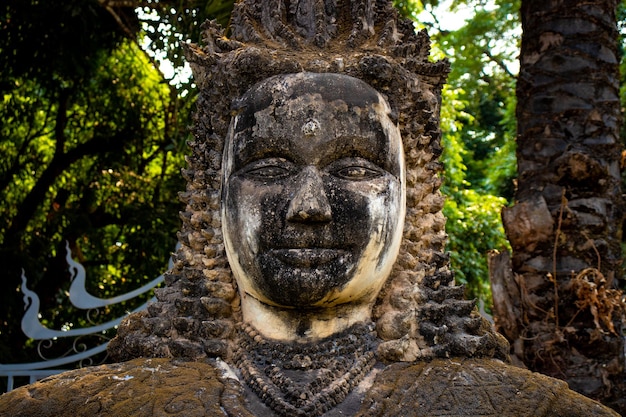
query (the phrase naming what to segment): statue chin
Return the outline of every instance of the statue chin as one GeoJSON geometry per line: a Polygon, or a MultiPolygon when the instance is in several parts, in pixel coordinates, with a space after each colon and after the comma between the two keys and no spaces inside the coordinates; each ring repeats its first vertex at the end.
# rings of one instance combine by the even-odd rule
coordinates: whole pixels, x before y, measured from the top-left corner
{"type": "Polygon", "coordinates": [[[317,306],[333,294],[337,292],[351,280],[355,269],[352,260],[353,256],[349,251],[341,249],[330,249],[308,248],[306,249],[274,249],[259,256],[261,268],[261,282],[256,282],[258,289],[271,301],[277,305],[295,308],[304,308],[317,306]]]}

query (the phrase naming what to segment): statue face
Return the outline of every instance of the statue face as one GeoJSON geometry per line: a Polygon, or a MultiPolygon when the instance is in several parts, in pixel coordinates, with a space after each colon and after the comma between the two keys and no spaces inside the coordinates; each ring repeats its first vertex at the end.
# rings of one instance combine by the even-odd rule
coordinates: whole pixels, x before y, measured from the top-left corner
{"type": "Polygon", "coordinates": [[[301,73],[270,78],[252,88],[239,102],[238,112],[231,122],[223,162],[222,224],[227,255],[243,297],[251,296],[266,304],[291,308],[329,307],[347,303],[369,303],[373,301],[390,272],[400,245],[405,211],[404,162],[400,133],[388,116],[389,108],[383,97],[364,82],[345,75],[301,73]]]}

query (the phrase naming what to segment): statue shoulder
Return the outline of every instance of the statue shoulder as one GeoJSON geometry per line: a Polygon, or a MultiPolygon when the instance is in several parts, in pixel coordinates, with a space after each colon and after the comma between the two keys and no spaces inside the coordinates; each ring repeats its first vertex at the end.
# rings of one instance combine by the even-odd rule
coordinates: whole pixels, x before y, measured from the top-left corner
{"type": "Polygon", "coordinates": [[[156,359],[136,359],[126,362],[79,369],[52,376],[30,385],[18,388],[0,396],[0,415],[13,417],[52,416],[68,415],[85,417],[104,416],[122,416],[131,415],[139,417],[153,416],[154,410],[162,410],[169,416],[212,415],[223,415],[223,408],[238,411],[241,416],[249,415],[240,403],[242,399],[241,386],[228,366],[220,361],[186,362],[160,358],[156,359]]]}
{"type": "MultiPolygon", "coordinates": [[[[273,415],[272,411],[261,404],[251,403],[249,395],[230,366],[219,360],[211,360],[188,362],[169,359],[135,359],[131,361],[69,371],[14,390],[0,396],[0,415],[16,417],[71,415],[79,417],[120,416],[132,415],[139,417],[153,416],[157,412],[172,416],[209,415],[235,415],[245,417],[273,415]]],[[[324,416],[346,415],[415,417],[420,416],[529,416],[562,417],[619,416],[615,412],[570,390],[564,382],[512,366],[494,359],[438,359],[426,362],[400,363],[377,367],[376,374],[366,379],[345,402],[327,412],[324,416]]]]}
{"type": "Polygon", "coordinates": [[[571,417],[580,416],[619,416],[614,411],[569,389],[565,382],[507,364],[501,361],[492,359],[436,359],[431,361],[408,364],[397,363],[388,366],[378,374],[363,403],[360,415],[375,416],[387,416],[398,415],[403,417],[444,415],[451,416],[484,416],[488,415],[519,416],[571,417]]]}

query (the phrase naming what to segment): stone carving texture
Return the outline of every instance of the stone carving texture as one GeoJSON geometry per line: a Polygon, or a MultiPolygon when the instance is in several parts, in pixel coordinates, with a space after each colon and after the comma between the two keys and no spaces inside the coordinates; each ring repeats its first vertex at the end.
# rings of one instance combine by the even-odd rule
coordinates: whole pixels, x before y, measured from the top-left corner
{"type": "Polygon", "coordinates": [[[463,300],[463,288],[454,286],[445,251],[445,220],[441,212],[443,199],[439,191],[441,166],[437,159],[440,153],[439,109],[440,91],[448,70],[447,62],[428,62],[429,40],[425,32],[415,33],[412,23],[399,17],[388,1],[343,2],[303,0],[298,2],[268,1],[244,1],[237,3],[232,16],[232,35],[227,39],[222,29],[210,22],[204,26],[203,48],[188,46],[187,53],[200,92],[192,153],[188,160],[189,168],[183,172],[189,184],[182,198],[188,208],[182,213],[183,227],[179,237],[183,247],[175,255],[175,268],[166,277],[167,287],[157,291],[158,301],[143,314],[132,316],[122,327],[110,350],[118,359],[146,356],[201,358],[206,357],[232,357],[235,324],[241,321],[240,300],[225,254],[220,219],[220,185],[222,154],[231,116],[231,101],[240,97],[253,85],[272,76],[306,71],[344,74],[363,80],[383,95],[391,107],[393,120],[398,123],[405,148],[407,201],[405,229],[397,262],[373,309],[380,343],[377,354],[381,360],[400,361],[455,355],[503,357],[505,350],[498,336],[491,332],[474,310],[474,302],[463,300]]]}
{"type": "MultiPolygon", "coordinates": [[[[66,373],[8,393],[0,403],[11,415],[144,416],[222,415],[235,416],[493,416],[497,415],[570,416],[614,415],[609,410],[568,390],[565,384],[506,365],[495,358],[505,359],[508,347],[477,313],[473,301],[463,301],[463,288],[455,286],[444,249],[445,239],[438,157],[440,153],[439,109],[440,91],[448,70],[447,62],[429,63],[429,40],[425,32],[415,33],[412,23],[399,17],[389,1],[369,0],[338,2],[334,0],[266,1],[242,0],[234,8],[230,39],[212,22],[204,26],[204,47],[188,46],[186,53],[200,91],[188,169],[183,172],[188,184],[181,198],[186,204],[174,267],[165,277],[166,287],[157,290],[155,303],[124,321],[109,348],[113,358],[130,362],[66,373]],[[244,322],[247,298],[243,304],[227,257],[221,208],[221,189],[228,200],[230,189],[222,164],[225,147],[242,145],[229,129],[238,101],[250,90],[297,84],[300,78],[326,85],[329,80],[368,85],[362,92],[373,100],[354,104],[360,115],[384,103],[385,117],[398,126],[405,153],[406,185],[406,215],[397,259],[377,298],[367,301],[374,308],[362,320],[326,337],[268,340],[262,330],[244,322]],[[333,73],[328,78],[310,73],[333,73]]],[[[251,285],[238,277],[245,298],[253,291],[280,306],[293,298],[254,288],[269,277],[256,275],[251,285]]],[[[328,115],[317,111],[309,120],[295,119],[305,137],[326,133],[328,115]]],[[[311,310],[324,296],[296,294],[295,298],[311,310]]],[[[371,112],[374,116],[366,126],[383,126],[381,113],[371,112]]],[[[401,169],[383,169],[382,175],[400,176],[401,169]]],[[[264,105],[260,110],[289,108],[278,104],[264,105]]],[[[242,139],[264,138],[256,132],[242,139]]],[[[279,101],[285,97],[274,93],[270,99],[279,101]]],[[[360,116],[348,120],[360,126],[360,116]]],[[[250,130],[268,127],[254,124],[250,130]]],[[[232,164],[232,154],[223,160],[232,164]]],[[[246,268],[256,262],[251,256],[246,268]]]]}
{"type": "MultiPolygon", "coordinates": [[[[236,416],[241,417],[264,416],[270,417],[276,414],[261,405],[245,403],[241,385],[214,360],[191,362],[173,361],[166,359],[136,359],[125,363],[85,368],[50,377],[42,381],[10,392],[2,397],[0,415],[13,417],[52,416],[69,415],[79,417],[153,417],[236,416]]],[[[351,403],[344,403],[322,415],[326,417],[337,416],[380,416],[417,417],[426,416],[449,417],[455,416],[478,417],[514,416],[519,417],[589,417],[618,415],[570,390],[564,382],[505,365],[499,361],[474,359],[445,360],[438,359],[431,361],[421,361],[414,364],[400,363],[394,364],[379,372],[370,388],[364,392],[362,400],[351,403]]]]}
{"type": "Polygon", "coordinates": [[[244,380],[262,401],[281,415],[294,416],[304,416],[320,415],[342,402],[372,369],[375,359],[372,349],[374,342],[369,326],[358,326],[341,334],[336,338],[312,346],[255,340],[258,335],[252,328],[248,327],[235,356],[235,363],[240,371],[244,380]],[[339,339],[348,341],[348,343],[336,343],[339,339]]]}
{"type": "MultiPolygon", "coordinates": [[[[295,2],[273,1],[238,1],[233,12],[230,39],[213,23],[204,24],[204,47],[188,46],[186,53],[200,91],[188,169],[184,173],[189,185],[181,196],[186,205],[174,269],[166,276],[167,287],[156,291],[157,300],[145,313],[133,315],[120,327],[119,336],[109,345],[112,356],[122,361],[138,357],[182,357],[194,360],[219,357],[239,369],[244,380],[265,404],[281,415],[320,415],[343,401],[377,361],[410,361],[448,356],[505,357],[506,345],[475,311],[473,302],[463,300],[463,288],[455,286],[444,249],[445,237],[438,159],[440,152],[439,109],[440,91],[448,71],[447,62],[429,62],[429,39],[425,32],[416,33],[411,22],[400,18],[389,2],[372,0],[349,2],[303,0],[295,2]],[[295,371],[285,369],[270,350],[248,344],[250,332],[239,332],[244,314],[253,315],[239,296],[231,266],[245,292],[285,305],[298,296],[301,304],[321,302],[326,291],[308,287],[314,279],[290,277],[295,287],[260,288],[285,274],[258,273],[252,278],[242,276],[259,267],[255,256],[240,252],[246,266],[228,263],[225,249],[243,245],[257,246],[257,242],[245,243],[249,231],[241,231],[238,199],[231,202],[230,168],[222,166],[224,160],[236,165],[237,157],[225,151],[230,128],[251,118],[254,126],[236,146],[240,147],[253,137],[271,145],[271,134],[263,136],[262,129],[277,130],[276,123],[296,123],[304,136],[325,135],[334,117],[327,112],[341,112],[327,100],[309,104],[315,112],[314,118],[305,121],[296,116],[276,121],[278,112],[299,112],[282,103],[291,99],[270,91],[295,91],[310,81],[313,88],[324,88],[325,83],[350,84],[359,79],[379,93],[392,123],[398,126],[403,145],[406,171],[406,214],[398,258],[371,311],[376,331],[367,350],[350,351],[349,338],[336,336],[328,340],[342,352],[322,370],[305,366],[295,371]],[[242,101],[250,105],[257,100],[277,104],[231,121],[242,101]],[[300,77],[294,74],[331,73],[335,78],[300,77]],[[226,216],[219,210],[226,204],[226,216]]],[[[356,107],[361,99],[353,96],[360,87],[345,88],[356,107]]],[[[309,360],[319,354],[311,348],[298,354],[309,360]]],[[[344,277],[323,277],[332,287],[344,277]]],[[[272,133],[282,138],[299,134],[295,131],[272,133]]]]}

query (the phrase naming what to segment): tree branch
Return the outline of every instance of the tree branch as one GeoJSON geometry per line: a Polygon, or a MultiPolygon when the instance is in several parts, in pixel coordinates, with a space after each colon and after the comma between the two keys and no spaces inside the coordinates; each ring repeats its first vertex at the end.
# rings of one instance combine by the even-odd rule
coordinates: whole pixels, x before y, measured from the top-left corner
{"type": "MultiPolygon", "coordinates": [[[[33,155],[27,153],[28,148],[32,141],[41,136],[51,132],[46,132],[47,121],[52,110],[52,103],[50,103],[46,112],[45,120],[38,129],[33,132],[35,121],[33,120],[27,120],[28,127],[28,131],[18,150],[17,154],[13,160],[8,162],[9,167],[2,173],[2,177],[0,179],[0,190],[5,190],[13,180],[15,175],[26,166],[26,162],[23,162],[23,157],[29,158],[33,158],[33,155]]],[[[33,109],[30,113],[31,116],[37,112],[33,109]]],[[[17,125],[20,123],[16,122],[14,123],[17,125]]]]}
{"type": "Polygon", "coordinates": [[[14,239],[18,239],[25,230],[28,223],[34,215],[37,209],[43,202],[50,187],[63,172],[73,163],[87,156],[95,155],[108,151],[112,152],[123,148],[124,142],[124,138],[128,136],[124,131],[120,131],[114,137],[108,138],[95,137],[88,141],[75,147],[65,153],[56,154],[51,161],[28,194],[18,206],[16,216],[13,218],[5,236],[5,242],[14,239]]]}
{"type": "Polygon", "coordinates": [[[491,53],[487,48],[483,52],[487,57],[499,67],[508,75],[512,78],[516,78],[516,75],[512,73],[501,59],[499,59],[492,54],[491,53]]]}

